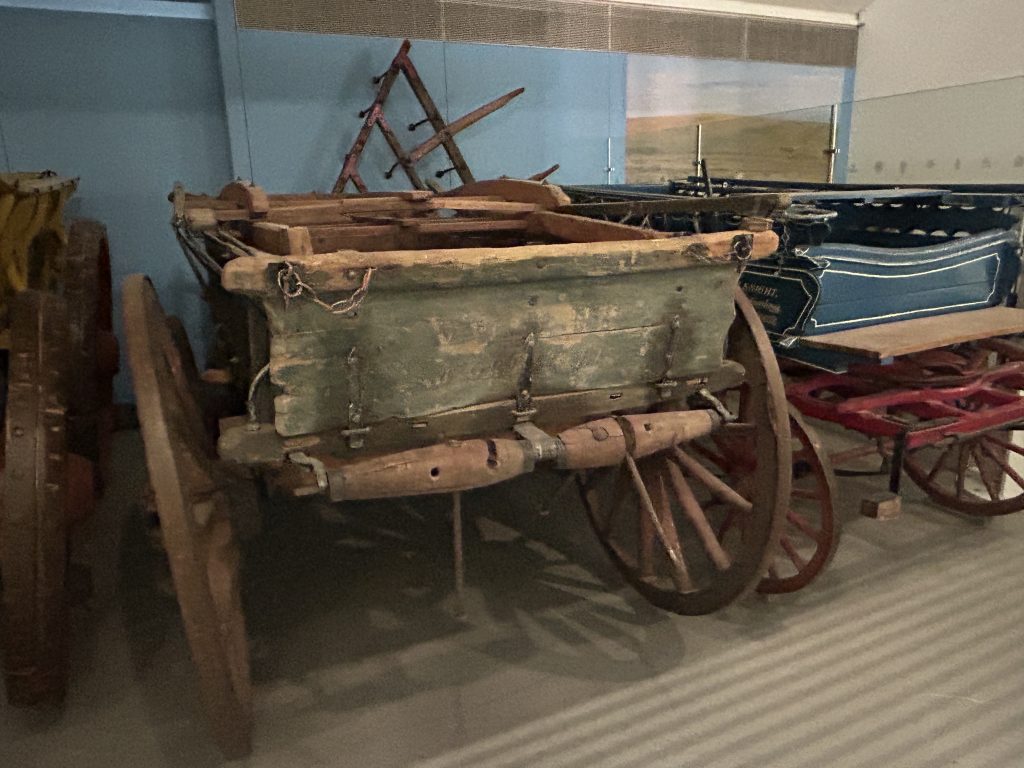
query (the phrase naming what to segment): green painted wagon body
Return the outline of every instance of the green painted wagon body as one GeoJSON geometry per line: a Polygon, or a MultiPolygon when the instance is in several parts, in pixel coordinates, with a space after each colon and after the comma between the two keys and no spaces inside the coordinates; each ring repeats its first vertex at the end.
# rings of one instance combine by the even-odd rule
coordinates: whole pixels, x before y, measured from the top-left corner
{"type": "Polygon", "coordinates": [[[722,369],[725,338],[734,314],[732,299],[738,276],[730,236],[721,240],[718,255],[680,239],[534,245],[505,248],[472,248],[448,251],[441,260],[420,252],[337,253],[311,256],[258,256],[232,260],[224,268],[222,286],[257,300],[265,313],[270,334],[269,375],[278,392],[274,400],[274,425],[283,438],[363,428],[366,449],[392,448],[470,434],[504,432],[525,415],[542,427],[560,426],[630,407],[646,406],[722,369]],[[355,311],[333,313],[321,304],[342,300],[360,288],[370,268],[368,287],[355,311]]]}

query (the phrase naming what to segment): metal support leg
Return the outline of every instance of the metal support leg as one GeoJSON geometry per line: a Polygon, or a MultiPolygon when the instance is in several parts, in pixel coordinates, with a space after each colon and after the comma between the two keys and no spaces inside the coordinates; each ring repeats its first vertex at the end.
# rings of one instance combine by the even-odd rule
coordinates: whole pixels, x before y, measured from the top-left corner
{"type": "Polygon", "coordinates": [[[902,474],[906,440],[906,434],[899,434],[894,440],[893,450],[889,468],[889,491],[894,494],[899,494],[902,474]]]}
{"type": "Polygon", "coordinates": [[[466,616],[463,542],[461,503],[461,492],[454,492],[452,496],[452,523],[456,612],[460,618],[466,616]]]}

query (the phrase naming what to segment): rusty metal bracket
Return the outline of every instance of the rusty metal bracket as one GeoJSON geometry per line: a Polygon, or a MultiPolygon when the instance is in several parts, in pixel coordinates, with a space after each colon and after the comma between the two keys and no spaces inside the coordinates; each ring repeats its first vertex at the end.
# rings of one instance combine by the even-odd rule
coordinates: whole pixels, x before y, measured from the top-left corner
{"type": "Polygon", "coordinates": [[[680,325],[680,319],[679,315],[674,315],[668,325],[669,329],[669,335],[664,355],[665,367],[662,378],[655,385],[659,392],[659,396],[663,399],[670,399],[674,390],[679,384],[678,380],[673,379],[669,376],[673,363],[678,332],[680,325]]]}
{"type": "Polygon", "coordinates": [[[309,467],[313,472],[316,479],[317,485],[321,491],[327,492],[329,487],[327,471],[324,463],[320,460],[310,456],[303,452],[297,451],[288,454],[288,459],[293,463],[303,466],[309,467]]]}
{"type": "Polygon", "coordinates": [[[702,407],[708,407],[717,413],[725,424],[733,423],[739,419],[737,415],[732,413],[718,398],[707,389],[702,387],[688,399],[690,406],[695,408],[702,407]]]}
{"type": "Polygon", "coordinates": [[[752,234],[740,234],[733,237],[732,244],[731,256],[742,264],[746,262],[750,259],[753,249],[754,238],[752,234]]]}
{"type": "Polygon", "coordinates": [[[513,430],[527,445],[528,452],[535,462],[552,461],[559,462],[564,452],[564,445],[560,440],[541,429],[531,422],[525,421],[514,425],[513,430]]]}
{"type": "Polygon", "coordinates": [[[534,354],[536,343],[535,332],[530,332],[524,341],[525,360],[518,384],[516,398],[516,407],[513,413],[517,423],[529,421],[536,415],[537,411],[533,406],[531,393],[534,368],[534,354]]]}
{"type": "Polygon", "coordinates": [[[349,399],[348,410],[349,427],[340,433],[347,438],[350,449],[357,449],[362,448],[365,442],[364,438],[370,432],[369,427],[362,427],[362,388],[359,367],[359,360],[356,347],[352,347],[347,357],[349,399]]]}

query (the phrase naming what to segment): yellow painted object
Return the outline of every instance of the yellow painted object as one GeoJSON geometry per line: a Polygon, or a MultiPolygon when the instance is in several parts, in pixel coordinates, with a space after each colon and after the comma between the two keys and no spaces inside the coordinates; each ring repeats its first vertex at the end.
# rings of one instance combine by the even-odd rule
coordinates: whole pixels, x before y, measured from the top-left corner
{"type": "Polygon", "coordinates": [[[27,288],[52,290],[58,287],[62,269],[62,257],[67,239],[63,221],[64,204],[77,188],[77,179],[60,177],[48,171],[19,173],[0,173],[0,327],[6,327],[7,306],[11,296],[27,288]]]}

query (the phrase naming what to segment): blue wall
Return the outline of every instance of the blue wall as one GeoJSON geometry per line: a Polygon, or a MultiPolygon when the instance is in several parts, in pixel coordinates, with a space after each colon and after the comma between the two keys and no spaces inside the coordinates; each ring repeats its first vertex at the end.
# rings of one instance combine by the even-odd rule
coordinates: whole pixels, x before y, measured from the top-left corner
{"type": "MultiPolygon", "coordinates": [[[[245,30],[229,33],[239,56],[225,50],[229,103],[245,103],[241,128],[229,137],[217,34],[213,21],[0,8],[0,120],[11,170],[48,169],[82,178],[79,191],[69,207],[70,215],[96,217],[107,224],[111,237],[115,291],[124,275],[141,270],[153,278],[166,309],[183,317],[200,357],[210,332],[197,287],[170,231],[167,195],[176,179],[195,191],[215,192],[234,176],[251,177],[272,192],[329,189],[362,122],[357,115],[375,96],[371,76],[386,70],[401,40],[245,30]],[[242,94],[234,93],[232,81],[240,73],[242,94]]],[[[416,41],[411,56],[442,112],[451,120],[516,87],[526,87],[523,96],[460,134],[457,141],[477,177],[528,176],[558,162],[562,167],[551,180],[562,183],[595,183],[624,181],[627,98],[627,54],[416,41]]],[[[430,135],[427,125],[410,134],[404,126],[423,117],[405,80],[400,79],[384,111],[409,148],[430,135]]],[[[403,173],[388,181],[382,174],[394,161],[378,131],[364,153],[361,171],[371,190],[408,188],[403,173]]],[[[443,151],[435,151],[420,165],[424,178],[447,164],[443,151]]],[[[117,383],[117,397],[131,400],[130,382],[123,372],[117,383]]],[[[723,84],[698,77],[700,87],[723,89],[723,84]]],[[[668,98],[676,89],[644,89],[668,98]]],[[[443,183],[457,182],[450,173],[443,183]]]]}
{"type": "MultiPolygon", "coordinates": [[[[459,134],[457,142],[477,178],[505,175],[528,176],[559,162],[562,167],[553,180],[565,183],[599,183],[607,180],[608,136],[613,136],[613,163],[620,177],[624,163],[625,89],[625,55],[565,50],[419,41],[412,45],[411,58],[443,114],[451,121],[512,89],[523,86],[526,92],[497,112],[459,134]]],[[[393,39],[240,30],[238,39],[253,174],[257,182],[280,192],[330,188],[361,125],[358,112],[368,106],[376,93],[370,77],[386,70],[402,41],[393,39]]],[[[432,133],[427,125],[410,134],[406,126],[424,116],[404,78],[400,78],[385,106],[385,114],[408,149],[432,133]]],[[[375,132],[363,156],[361,172],[370,189],[403,189],[409,186],[400,170],[389,182],[382,174],[394,160],[379,132],[375,132]]],[[[447,165],[445,152],[437,149],[419,166],[425,179],[447,165]]],[[[456,178],[449,174],[444,183],[454,183],[456,178]]]]}
{"type": "MultiPolygon", "coordinates": [[[[68,208],[70,215],[97,218],[107,225],[111,243],[115,292],[125,274],[141,271],[152,275],[166,309],[183,317],[194,340],[203,338],[204,313],[195,282],[172,235],[167,195],[177,179],[196,189],[217,189],[231,176],[214,26],[213,22],[0,9],[0,118],[12,171],[51,169],[63,175],[80,176],[80,187],[68,208]]],[[[128,378],[122,372],[115,392],[119,399],[132,399],[128,378]]],[[[115,320],[120,328],[120,306],[115,306],[115,320]]]]}

